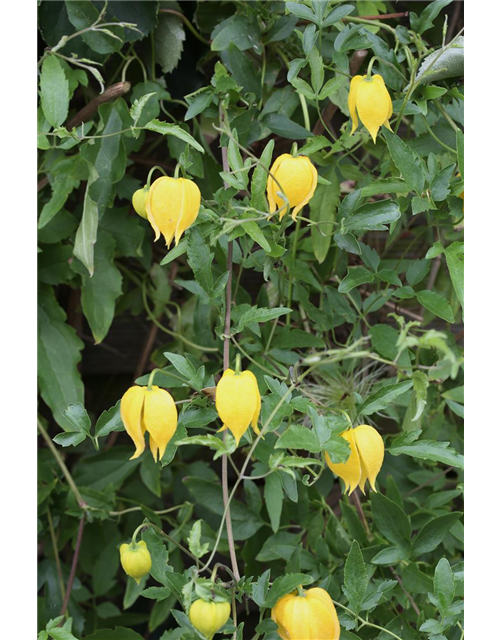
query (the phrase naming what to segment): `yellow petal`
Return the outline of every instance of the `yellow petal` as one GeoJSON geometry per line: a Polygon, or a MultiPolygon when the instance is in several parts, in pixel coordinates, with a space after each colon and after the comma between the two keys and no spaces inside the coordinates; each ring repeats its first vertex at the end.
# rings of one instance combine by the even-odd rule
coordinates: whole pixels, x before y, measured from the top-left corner
{"type": "Polygon", "coordinates": [[[227,369],[224,373],[217,385],[216,392],[216,409],[223,423],[232,433],[238,443],[243,435],[254,419],[259,398],[256,391],[254,377],[250,372],[242,372],[237,375],[232,369],[227,369]]]}
{"type": "MultiPolygon", "coordinates": [[[[273,165],[273,173],[288,200],[289,207],[293,209],[293,219],[313,196],[317,183],[317,171],[308,157],[304,156],[293,157],[287,153],[277,159],[281,161],[278,167],[273,165]]],[[[274,201],[280,209],[286,201],[278,195],[279,187],[275,184],[274,201]]],[[[285,214],[287,209],[283,209],[280,214],[280,220],[285,214]]]]}
{"type": "Polygon", "coordinates": [[[377,430],[368,425],[361,425],[354,429],[354,436],[359,454],[362,472],[359,486],[363,493],[367,478],[373,490],[376,492],[375,483],[376,478],[381,469],[384,457],[384,442],[377,430]]]}
{"type": "Polygon", "coordinates": [[[306,204],[310,201],[314,194],[317,186],[318,174],[316,167],[312,163],[309,159],[304,157],[305,160],[307,160],[307,169],[311,172],[312,178],[311,184],[310,188],[308,192],[300,203],[296,205],[292,212],[292,217],[295,221],[298,214],[306,204]]]}
{"type": "Polygon", "coordinates": [[[130,459],[134,459],[141,455],[145,447],[145,443],[142,425],[142,414],[144,401],[145,387],[133,386],[126,391],[121,400],[120,410],[121,418],[127,433],[131,438],[136,446],[136,450],[134,454],[130,459]]]}
{"type": "Polygon", "coordinates": [[[183,190],[183,198],[181,214],[178,220],[175,232],[175,244],[177,245],[183,233],[193,224],[197,217],[199,212],[201,201],[201,194],[199,188],[193,181],[181,178],[179,180],[181,183],[183,190]]]}
{"type": "Polygon", "coordinates": [[[360,81],[367,76],[355,75],[351,80],[350,84],[350,88],[348,96],[348,107],[352,122],[352,127],[350,136],[352,135],[357,128],[359,124],[358,116],[356,110],[356,105],[357,91],[360,81]]]}
{"type": "Polygon", "coordinates": [[[253,431],[258,435],[260,434],[260,430],[258,426],[258,422],[260,414],[261,408],[261,397],[259,388],[257,380],[254,374],[250,371],[243,372],[248,375],[247,376],[252,378],[254,383],[255,389],[255,409],[251,424],[253,431]]]}
{"type": "Polygon", "coordinates": [[[272,176],[277,179],[276,174],[284,159],[291,157],[290,154],[282,154],[275,160],[270,170],[270,174],[267,180],[267,194],[269,205],[269,210],[271,214],[278,208],[276,199],[277,197],[276,193],[279,189],[275,179],[274,180],[272,176]]]}
{"type": "Polygon", "coordinates": [[[145,187],[134,192],[132,197],[132,201],[133,207],[136,213],[143,218],[147,219],[146,207],[146,203],[148,192],[145,187]]]}
{"type": "Polygon", "coordinates": [[[175,432],[177,427],[178,413],[175,403],[171,395],[165,390],[153,385],[151,390],[146,390],[144,402],[144,416],[143,418],[146,429],[152,439],[155,450],[153,454],[155,458],[161,460],[168,444],[175,432]]]}
{"type": "Polygon", "coordinates": [[[167,246],[169,247],[174,237],[177,225],[182,212],[184,191],[181,179],[175,179],[167,176],[163,176],[154,181],[150,189],[146,204],[146,210],[149,220],[156,232],[155,241],[159,236],[159,231],[163,235],[167,246]]]}
{"type": "Polygon", "coordinates": [[[332,462],[327,452],[325,455],[327,464],[332,471],[344,481],[345,485],[345,492],[349,491],[350,496],[359,483],[361,478],[361,464],[352,428],[340,434],[350,445],[351,453],[349,459],[344,463],[332,463],[332,462]]]}
{"type": "Polygon", "coordinates": [[[392,107],[391,99],[381,76],[376,74],[369,80],[365,79],[358,84],[356,102],[357,110],[359,118],[369,132],[374,142],[376,142],[377,133],[382,125],[387,121],[389,112],[392,107]]]}

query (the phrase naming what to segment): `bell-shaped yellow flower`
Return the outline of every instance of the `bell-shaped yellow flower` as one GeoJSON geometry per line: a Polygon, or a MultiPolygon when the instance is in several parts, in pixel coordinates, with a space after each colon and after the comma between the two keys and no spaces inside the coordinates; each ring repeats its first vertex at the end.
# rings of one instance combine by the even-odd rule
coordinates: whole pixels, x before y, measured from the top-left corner
{"type": "Polygon", "coordinates": [[[282,597],[272,609],[271,616],[273,621],[277,623],[279,637],[283,640],[340,640],[340,626],[335,607],[329,595],[323,588],[313,588],[308,590],[301,590],[304,595],[299,595],[295,592],[282,597]]]}
{"type": "MultiPolygon", "coordinates": [[[[283,192],[287,197],[290,208],[293,208],[292,217],[295,221],[297,215],[313,196],[317,185],[318,172],[308,157],[304,156],[293,157],[289,154],[282,154],[276,159],[271,168],[270,172],[276,180],[269,176],[267,182],[267,195],[271,214],[283,206],[285,201],[277,192],[283,192]]],[[[285,208],[280,213],[280,221],[286,213],[285,208]]]]}
{"type": "Polygon", "coordinates": [[[217,411],[223,423],[222,431],[226,429],[230,430],[238,443],[250,424],[255,433],[259,435],[258,422],[261,406],[261,398],[256,377],[251,371],[243,371],[239,373],[227,368],[216,387],[215,402],[217,411]]]}
{"type": "Polygon", "coordinates": [[[375,144],[378,131],[382,125],[391,130],[389,119],[392,115],[393,111],[392,101],[382,76],[378,74],[373,74],[369,80],[366,75],[362,76],[356,75],[351,80],[348,98],[348,106],[352,122],[351,136],[357,128],[360,120],[368,130],[375,144]]]}
{"type": "Polygon", "coordinates": [[[132,204],[135,211],[138,215],[147,220],[146,203],[148,192],[145,186],[144,188],[135,191],[132,197],[132,204]]]}
{"type": "Polygon", "coordinates": [[[206,601],[202,599],[198,599],[190,606],[189,613],[189,617],[191,624],[209,640],[211,640],[216,632],[225,625],[229,618],[231,610],[229,602],[224,602],[206,601]]]}
{"type": "Polygon", "coordinates": [[[375,480],[383,464],[384,454],[384,442],[379,433],[372,427],[368,425],[360,425],[354,429],[350,429],[340,434],[349,443],[351,450],[350,458],[344,463],[333,463],[326,452],[326,461],[330,469],[345,482],[345,492],[349,491],[350,496],[358,485],[361,491],[365,494],[365,484],[367,479],[376,493],[375,480]]]}
{"type": "Polygon", "coordinates": [[[148,193],[145,206],[147,217],[155,232],[155,242],[159,237],[161,232],[164,238],[168,248],[174,238],[176,246],[182,235],[195,221],[199,212],[201,200],[201,194],[197,185],[192,180],[162,176],[152,183],[148,193]]]}
{"type": "Polygon", "coordinates": [[[131,576],[139,584],[141,578],[150,572],[152,564],[151,557],[145,541],[142,540],[137,543],[127,544],[125,543],[120,546],[120,559],[122,567],[127,575],[131,576]]]}
{"type": "Polygon", "coordinates": [[[136,451],[130,459],[134,459],[141,455],[145,448],[145,440],[144,435],[147,430],[150,437],[150,447],[154,460],[162,459],[168,443],[177,429],[178,412],[173,398],[166,390],[153,385],[151,389],[147,387],[133,386],[126,391],[121,400],[121,418],[127,432],[136,446],[136,451]]]}

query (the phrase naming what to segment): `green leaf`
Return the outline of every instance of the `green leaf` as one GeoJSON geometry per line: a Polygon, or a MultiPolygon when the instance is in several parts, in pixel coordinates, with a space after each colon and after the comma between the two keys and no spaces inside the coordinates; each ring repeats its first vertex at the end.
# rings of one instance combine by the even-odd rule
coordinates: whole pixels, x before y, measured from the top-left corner
{"type": "Polygon", "coordinates": [[[371,502],[373,517],[378,530],[387,540],[400,549],[404,556],[408,556],[410,549],[410,545],[411,527],[409,518],[403,510],[395,503],[382,494],[378,493],[371,493],[371,502]]]}
{"type": "Polygon", "coordinates": [[[368,585],[368,576],[366,566],[357,540],[354,540],[346,560],[344,571],[344,586],[343,591],[349,601],[349,607],[358,613],[365,596],[368,585]]]}
{"type": "Polygon", "coordinates": [[[421,432],[419,431],[411,431],[411,432],[403,434],[394,440],[389,450],[391,454],[397,456],[403,454],[409,455],[416,458],[444,463],[444,464],[463,469],[464,465],[463,456],[455,451],[454,449],[449,447],[450,442],[442,442],[431,440],[416,440],[421,432]]]}
{"type": "Polygon", "coordinates": [[[120,431],[124,429],[120,414],[120,400],[118,400],[115,405],[108,410],[105,410],[99,417],[95,426],[95,433],[96,437],[103,437],[114,431],[120,431]]]}
{"type": "Polygon", "coordinates": [[[276,533],[279,529],[280,522],[283,503],[283,489],[279,473],[274,472],[265,478],[264,498],[269,516],[273,532],[276,533]]]}
{"type": "Polygon", "coordinates": [[[69,85],[66,75],[59,59],[54,55],[50,55],[43,61],[40,79],[41,104],[46,120],[54,127],[58,127],[64,123],[68,115],[69,103],[70,98],[69,89],[69,85]]]}
{"type": "Polygon", "coordinates": [[[284,114],[271,113],[264,116],[261,122],[274,133],[284,138],[295,140],[299,140],[313,136],[314,134],[309,131],[302,126],[293,121],[284,114]]]}
{"type": "Polygon", "coordinates": [[[434,578],[434,593],[437,598],[440,605],[441,612],[445,613],[453,602],[455,591],[455,580],[453,572],[447,559],[442,557],[435,569],[434,578]]]}
{"type": "Polygon", "coordinates": [[[456,147],[458,155],[458,164],[460,174],[463,180],[464,178],[464,136],[463,132],[459,129],[457,129],[456,136],[456,147]]]}
{"type": "Polygon", "coordinates": [[[46,285],[42,285],[39,291],[38,299],[38,378],[42,397],[53,412],[55,420],[61,427],[71,429],[71,423],[64,417],[63,413],[69,405],[78,403],[83,404],[84,390],[77,365],[81,358],[80,353],[84,345],[77,336],[75,330],[66,323],[66,315],[57,302],[52,288],[46,285]]]}
{"type": "Polygon", "coordinates": [[[82,275],[81,296],[82,308],[91,328],[95,343],[99,344],[106,336],[113,321],[115,313],[115,302],[122,292],[122,276],[114,261],[115,253],[115,239],[108,233],[101,229],[94,250],[94,274],[91,278],[83,265],[74,264],[73,268],[82,275]]]}
{"type": "Polygon", "coordinates": [[[209,550],[209,543],[201,544],[201,538],[202,532],[201,530],[202,520],[197,520],[192,526],[188,538],[187,538],[189,549],[196,558],[200,558],[207,554],[209,550]]]}
{"type": "Polygon", "coordinates": [[[395,398],[409,390],[412,386],[412,380],[387,385],[375,393],[368,396],[359,409],[359,415],[370,415],[376,412],[384,409],[392,403],[395,398]]]}
{"type": "Polygon", "coordinates": [[[363,198],[370,197],[374,195],[390,193],[405,195],[410,191],[406,182],[398,178],[388,178],[376,180],[361,189],[361,194],[363,198]]]}
{"type": "Polygon", "coordinates": [[[227,51],[232,43],[242,51],[250,49],[256,50],[260,52],[260,44],[261,35],[258,23],[254,16],[246,16],[239,13],[219,23],[213,31],[212,36],[211,51],[227,51]]]}
{"type": "MultiPolygon", "coordinates": [[[[100,30],[93,29],[85,31],[81,36],[84,41],[94,51],[100,54],[107,54],[115,52],[121,48],[124,31],[122,27],[118,26],[114,27],[106,27],[108,34],[100,30]],[[110,33],[118,37],[113,37],[110,33]]],[[[99,12],[92,2],[85,0],[66,0],[65,4],[69,20],[78,32],[87,29],[97,22],[99,17],[99,12]]]]}
{"type": "Polygon", "coordinates": [[[453,323],[454,321],[454,314],[452,309],[447,300],[442,296],[434,291],[426,290],[416,292],[416,296],[419,303],[432,313],[448,322],[453,323]]]}
{"type": "Polygon", "coordinates": [[[241,224],[246,233],[256,242],[267,252],[271,252],[272,250],[270,245],[257,223],[258,222],[252,221],[248,221],[241,224]]]}
{"type": "Polygon", "coordinates": [[[228,65],[231,72],[237,83],[246,91],[255,95],[257,100],[260,100],[262,91],[261,87],[260,78],[250,59],[231,41],[228,50],[228,65]]]}
{"type": "Polygon", "coordinates": [[[259,607],[264,607],[269,587],[270,569],[267,569],[258,579],[256,583],[253,583],[252,588],[252,597],[254,601],[259,607]]]}
{"type": "Polygon", "coordinates": [[[81,403],[69,405],[67,409],[63,413],[68,422],[71,426],[71,428],[65,429],[69,432],[80,432],[90,436],[91,422],[87,412],[81,403]]]}
{"type": "Polygon", "coordinates": [[[200,152],[204,153],[203,147],[188,133],[183,129],[180,126],[163,122],[157,119],[153,119],[144,126],[145,129],[164,135],[171,135],[185,142],[200,152]]]}
{"type": "Polygon", "coordinates": [[[413,387],[415,392],[417,408],[415,414],[412,418],[412,421],[417,421],[421,416],[427,403],[427,390],[429,383],[428,376],[424,373],[420,371],[415,371],[412,375],[413,387]]]}
{"type": "Polygon", "coordinates": [[[141,636],[133,630],[122,627],[116,627],[113,629],[100,629],[89,635],[84,636],[83,640],[143,640],[142,636],[141,636]]]}
{"type": "Polygon", "coordinates": [[[251,185],[251,196],[250,205],[259,211],[266,212],[268,211],[268,204],[266,194],[265,196],[268,177],[268,172],[266,171],[270,166],[275,143],[273,138],[266,145],[260,157],[260,162],[255,168],[252,176],[251,185]]]}
{"type": "Polygon", "coordinates": [[[430,261],[426,259],[419,260],[415,260],[407,269],[406,278],[409,285],[413,287],[421,281],[427,274],[430,268],[430,261]]]}
{"type": "Polygon", "coordinates": [[[310,208],[310,220],[321,223],[312,227],[311,235],[314,254],[319,264],[323,263],[331,246],[333,226],[339,204],[340,194],[340,184],[334,167],[326,176],[331,184],[329,186],[318,184],[314,195],[309,204],[310,208]]]}
{"type": "Polygon", "coordinates": [[[447,264],[455,292],[463,309],[464,309],[464,242],[454,242],[445,249],[445,255],[447,264]]]}
{"type": "Polygon", "coordinates": [[[373,203],[369,203],[361,207],[352,215],[343,220],[343,226],[346,231],[353,231],[384,230],[388,229],[386,225],[396,221],[401,217],[401,213],[398,204],[388,199],[373,203]]]}
{"type": "Polygon", "coordinates": [[[437,548],[454,524],[459,520],[462,515],[459,511],[439,516],[434,518],[424,525],[413,542],[412,547],[412,552],[416,558],[437,548]]]}
{"type": "Polygon", "coordinates": [[[277,601],[282,597],[294,591],[298,586],[311,584],[313,581],[313,577],[305,574],[298,573],[296,574],[290,574],[281,576],[274,580],[272,586],[267,595],[264,606],[270,608],[274,607],[277,601]]]}
{"type": "Polygon", "coordinates": [[[352,267],[348,268],[348,274],[344,278],[339,285],[338,290],[341,293],[347,293],[362,284],[373,282],[375,278],[375,274],[363,267],[360,266],[356,267],[352,267]]]}
{"type": "Polygon", "coordinates": [[[281,307],[273,309],[270,309],[262,307],[253,306],[242,314],[233,329],[233,333],[240,333],[246,327],[251,324],[267,322],[281,316],[292,312],[292,309],[281,307]]]}
{"type": "Polygon", "coordinates": [[[203,237],[196,227],[190,231],[187,241],[187,246],[188,262],[198,283],[206,293],[210,300],[213,292],[213,283],[212,268],[213,254],[209,252],[208,243],[203,237]]]}
{"type": "Polygon", "coordinates": [[[396,166],[400,172],[403,178],[411,188],[420,196],[424,188],[424,176],[420,160],[402,139],[392,132],[385,130],[384,134],[390,154],[396,166]]]}
{"type": "Polygon", "coordinates": [[[171,593],[170,587],[164,586],[162,587],[150,587],[142,591],[140,595],[149,599],[153,599],[157,601],[162,601],[169,597],[171,593]]]}
{"type": "Polygon", "coordinates": [[[154,32],[155,50],[157,61],[160,65],[164,74],[171,73],[177,66],[181,58],[183,50],[183,44],[186,38],[183,21],[177,16],[166,13],[160,13],[157,26],[154,32]]]}
{"type": "Polygon", "coordinates": [[[410,21],[412,29],[418,33],[422,34],[433,26],[433,21],[441,11],[445,7],[453,0],[435,0],[428,4],[419,15],[412,12],[410,14],[410,21]]]}

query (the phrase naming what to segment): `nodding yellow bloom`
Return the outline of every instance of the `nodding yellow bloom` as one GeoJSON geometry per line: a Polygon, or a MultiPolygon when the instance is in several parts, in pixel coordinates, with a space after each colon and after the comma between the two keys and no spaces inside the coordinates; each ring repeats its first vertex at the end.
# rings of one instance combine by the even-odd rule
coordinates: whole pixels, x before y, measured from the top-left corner
{"type": "Polygon", "coordinates": [[[373,74],[369,80],[366,75],[362,76],[356,75],[351,80],[348,98],[348,106],[352,122],[351,136],[359,125],[359,119],[363,123],[372,137],[374,144],[376,141],[377,133],[382,125],[391,130],[389,119],[392,115],[393,111],[392,101],[382,76],[378,74],[373,74]]]}
{"type": "Polygon", "coordinates": [[[159,237],[161,232],[164,238],[168,248],[174,238],[176,246],[182,235],[194,222],[198,216],[201,200],[201,194],[199,188],[193,181],[182,178],[173,178],[164,176],[159,178],[152,183],[148,193],[145,206],[147,217],[155,232],[155,242],[159,237]]]}
{"type": "MultiPolygon", "coordinates": [[[[271,214],[283,205],[285,201],[278,194],[279,190],[285,194],[288,200],[290,208],[293,208],[292,217],[295,221],[297,215],[313,196],[317,185],[318,172],[308,157],[304,156],[293,157],[289,154],[282,154],[276,159],[271,168],[270,172],[276,180],[269,176],[267,182],[267,195],[271,214]]],[[[285,208],[280,214],[280,221],[286,213],[285,208]]]]}
{"type": "Polygon", "coordinates": [[[155,461],[162,459],[166,448],[177,428],[178,412],[173,398],[166,390],[153,385],[149,391],[148,387],[134,386],[126,391],[121,400],[121,418],[127,433],[133,441],[136,447],[136,451],[130,459],[134,459],[141,455],[145,448],[145,442],[144,433],[148,431],[151,452],[155,461]]]}
{"type": "Polygon", "coordinates": [[[209,640],[211,640],[216,632],[225,625],[229,618],[231,610],[229,602],[224,602],[206,601],[202,599],[197,599],[191,606],[189,610],[189,617],[191,624],[209,640]]]}
{"type": "Polygon", "coordinates": [[[376,493],[375,481],[383,463],[384,455],[384,442],[379,433],[372,427],[368,425],[360,425],[354,429],[350,429],[340,434],[349,443],[351,450],[350,458],[344,463],[333,463],[326,452],[326,461],[330,469],[345,482],[345,492],[349,491],[350,496],[358,485],[361,491],[365,494],[365,484],[367,479],[376,493]]]}
{"type": "Polygon", "coordinates": [[[152,564],[151,557],[145,541],[142,540],[137,543],[127,544],[125,543],[120,546],[120,559],[122,567],[126,574],[132,577],[139,584],[141,578],[150,572],[152,564]]]}
{"type": "Polygon", "coordinates": [[[216,388],[215,400],[217,412],[223,423],[222,431],[226,429],[230,430],[238,443],[250,424],[255,433],[259,435],[258,422],[261,406],[261,398],[256,377],[251,371],[242,371],[238,373],[230,369],[226,369],[216,388]]]}
{"type": "Polygon", "coordinates": [[[287,595],[278,600],[271,613],[272,620],[278,624],[278,635],[283,640],[340,640],[340,627],[335,607],[329,595],[323,588],[313,588],[308,590],[300,590],[305,595],[299,595],[295,592],[287,595]]]}
{"type": "Polygon", "coordinates": [[[133,207],[136,213],[143,218],[147,220],[146,206],[146,202],[148,191],[145,187],[136,191],[135,191],[132,197],[132,201],[133,207]]]}

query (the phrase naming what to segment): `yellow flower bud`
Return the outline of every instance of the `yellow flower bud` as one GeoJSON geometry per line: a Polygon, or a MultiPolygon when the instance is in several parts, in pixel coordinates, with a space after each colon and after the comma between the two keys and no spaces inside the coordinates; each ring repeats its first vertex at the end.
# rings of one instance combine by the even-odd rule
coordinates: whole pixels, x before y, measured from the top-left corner
{"type": "Polygon", "coordinates": [[[232,433],[238,443],[250,424],[256,434],[261,433],[257,427],[261,406],[261,398],[256,377],[251,371],[243,371],[239,373],[227,368],[216,387],[215,401],[217,411],[223,423],[222,431],[228,428],[232,433]]]}
{"type": "Polygon", "coordinates": [[[132,201],[133,207],[136,213],[143,218],[147,220],[146,207],[146,202],[148,191],[145,187],[136,191],[135,191],[132,197],[132,201]]]}
{"type": "MultiPolygon", "coordinates": [[[[267,182],[267,194],[270,212],[271,213],[282,207],[285,201],[279,196],[278,192],[284,193],[288,200],[290,208],[293,208],[292,217],[295,221],[297,215],[313,196],[317,185],[318,172],[308,157],[304,156],[293,157],[289,154],[282,154],[275,161],[270,170],[275,179],[269,175],[267,182]]],[[[280,221],[286,213],[285,208],[280,214],[280,221]]]]}
{"type": "Polygon", "coordinates": [[[198,599],[190,606],[189,613],[189,617],[191,624],[209,640],[211,640],[216,632],[225,625],[229,618],[231,610],[229,602],[222,602],[206,601],[202,599],[198,599]]]}
{"type": "Polygon", "coordinates": [[[201,194],[199,188],[193,181],[182,178],[174,178],[163,176],[154,181],[149,190],[145,206],[148,219],[155,232],[155,241],[159,238],[162,233],[168,248],[174,238],[176,246],[185,230],[192,225],[198,216],[201,200],[201,194]]]}
{"type": "Polygon", "coordinates": [[[364,495],[366,479],[368,480],[372,488],[376,493],[375,482],[376,478],[381,469],[384,457],[384,442],[379,433],[372,427],[368,425],[362,425],[344,432],[340,435],[349,443],[351,450],[350,458],[344,463],[333,463],[326,452],[326,461],[330,469],[345,482],[345,492],[349,491],[349,496],[359,486],[364,495]]]}
{"type": "Polygon", "coordinates": [[[273,621],[278,624],[278,634],[282,640],[340,640],[340,627],[335,607],[329,595],[323,588],[313,588],[308,590],[301,590],[304,595],[299,595],[294,592],[281,598],[272,609],[271,616],[273,621]]]}
{"type": "Polygon", "coordinates": [[[145,440],[144,435],[146,431],[149,433],[150,447],[154,460],[161,460],[168,444],[175,432],[177,427],[178,413],[175,403],[171,395],[166,390],[153,385],[150,391],[147,387],[135,386],[128,389],[123,396],[121,402],[121,418],[127,433],[133,441],[136,447],[136,451],[130,459],[134,459],[141,455],[145,448],[145,440]]]}
{"type": "Polygon", "coordinates": [[[127,575],[133,578],[139,584],[141,578],[150,572],[152,564],[151,557],[145,541],[141,540],[136,545],[123,543],[120,547],[120,559],[122,567],[127,575]]]}
{"type": "Polygon", "coordinates": [[[359,119],[365,125],[375,144],[378,131],[382,125],[391,130],[389,119],[392,115],[393,111],[392,101],[382,76],[378,74],[374,74],[369,80],[366,75],[362,76],[357,75],[352,78],[348,98],[348,105],[349,111],[352,121],[352,125],[351,136],[359,125],[359,119]]]}

